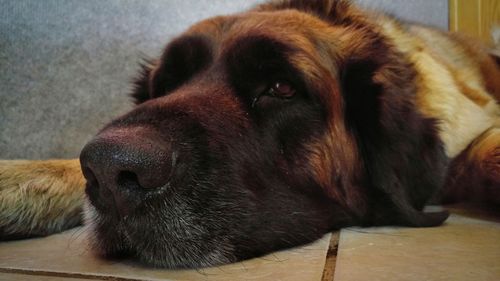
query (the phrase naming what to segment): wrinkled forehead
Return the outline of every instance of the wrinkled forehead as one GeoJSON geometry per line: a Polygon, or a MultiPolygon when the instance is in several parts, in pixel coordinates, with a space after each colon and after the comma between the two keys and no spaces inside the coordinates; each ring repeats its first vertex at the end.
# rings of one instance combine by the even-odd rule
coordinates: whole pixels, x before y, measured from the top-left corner
{"type": "Polygon", "coordinates": [[[332,58],[336,57],[336,42],[331,40],[331,34],[335,32],[335,28],[320,19],[308,14],[294,10],[281,10],[277,11],[255,11],[227,16],[214,17],[200,22],[192,26],[183,36],[201,36],[207,38],[210,43],[214,57],[220,57],[232,52],[236,49],[240,48],[242,44],[255,43],[263,44],[267,43],[281,46],[283,50],[288,50],[287,56],[292,64],[301,69],[307,69],[313,72],[320,66],[331,71],[335,71],[332,58]]]}
{"type": "MultiPolygon", "coordinates": [[[[241,39],[252,37],[266,38],[299,48],[312,48],[314,44],[323,39],[329,39],[325,35],[327,30],[331,28],[327,23],[311,15],[294,10],[278,10],[280,11],[250,12],[228,16],[221,16],[208,19],[200,22],[192,26],[184,35],[199,35],[209,37],[213,43],[217,44],[218,50],[225,50],[241,39]]],[[[312,50],[305,50],[311,53],[312,50]]]]}

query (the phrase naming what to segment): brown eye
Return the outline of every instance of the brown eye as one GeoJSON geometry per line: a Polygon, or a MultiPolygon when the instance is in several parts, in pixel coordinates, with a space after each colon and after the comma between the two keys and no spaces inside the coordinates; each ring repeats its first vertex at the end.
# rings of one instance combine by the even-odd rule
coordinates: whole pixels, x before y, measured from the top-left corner
{"type": "Polygon", "coordinates": [[[262,96],[268,96],[276,98],[285,99],[289,99],[293,97],[296,93],[296,91],[294,87],[289,84],[288,83],[279,81],[280,82],[275,82],[271,84],[271,86],[267,88],[252,100],[252,108],[255,107],[256,103],[259,101],[262,96]]]}
{"type": "Polygon", "coordinates": [[[267,94],[274,97],[283,98],[287,99],[292,97],[294,96],[296,92],[294,88],[289,84],[285,82],[277,82],[275,83],[274,83],[272,87],[271,87],[267,90],[267,94]]]}

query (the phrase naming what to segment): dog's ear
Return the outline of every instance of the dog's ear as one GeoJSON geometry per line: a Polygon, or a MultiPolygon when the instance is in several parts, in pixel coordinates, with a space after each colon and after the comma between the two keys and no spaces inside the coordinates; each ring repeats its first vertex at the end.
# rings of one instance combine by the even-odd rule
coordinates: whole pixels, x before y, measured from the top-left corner
{"type": "Polygon", "coordinates": [[[416,107],[416,73],[413,66],[389,44],[375,35],[354,39],[368,41],[367,47],[352,48],[350,53],[345,55],[345,60],[342,64],[340,78],[344,103],[346,125],[349,131],[355,136],[365,168],[365,181],[372,215],[365,223],[379,225],[393,224],[413,226],[433,226],[441,224],[447,217],[448,213],[423,213],[422,210],[432,194],[443,184],[446,164],[446,157],[437,133],[435,121],[424,117],[416,107]]]}

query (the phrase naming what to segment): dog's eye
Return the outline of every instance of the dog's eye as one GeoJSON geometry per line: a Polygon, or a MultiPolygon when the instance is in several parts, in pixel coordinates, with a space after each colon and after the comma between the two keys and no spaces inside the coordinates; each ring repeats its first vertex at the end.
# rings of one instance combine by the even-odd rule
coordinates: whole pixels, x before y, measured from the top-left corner
{"type": "Polygon", "coordinates": [[[289,99],[295,96],[296,92],[295,88],[290,84],[284,81],[278,81],[274,82],[261,93],[257,96],[256,96],[252,102],[252,107],[255,107],[256,104],[262,96],[268,96],[283,99],[289,99]]]}
{"type": "Polygon", "coordinates": [[[285,82],[276,82],[267,90],[267,94],[274,97],[282,98],[286,99],[290,98],[294,96],[296,91],[295,90],[291,85],[285,82]]]}

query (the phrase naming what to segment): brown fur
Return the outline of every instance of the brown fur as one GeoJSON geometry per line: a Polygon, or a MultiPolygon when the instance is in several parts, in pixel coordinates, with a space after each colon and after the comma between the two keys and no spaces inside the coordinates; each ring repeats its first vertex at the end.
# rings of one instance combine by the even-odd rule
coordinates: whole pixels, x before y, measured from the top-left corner
{"type": "Polygon", "coordinates": [[[443,201],[447,203],[452,203],[466,201],[477,203],[486,201],[493,203],[500,204],[500,128],[493,128],[485,132],[470,144],[468,148],[457,157],[452,162],[443,194],[443,201]]]}

